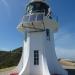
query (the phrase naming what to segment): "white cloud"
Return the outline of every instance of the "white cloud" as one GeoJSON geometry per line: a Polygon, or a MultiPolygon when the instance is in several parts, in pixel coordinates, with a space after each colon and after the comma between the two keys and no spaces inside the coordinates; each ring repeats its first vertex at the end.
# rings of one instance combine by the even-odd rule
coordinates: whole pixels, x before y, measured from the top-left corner
{"type": "Polygon", "coordinates": [[[75,33],[71,32],[66,30],[66,32],[64,29],[63,31],[59,31],[55,36],[55,43],[56,47],[59,47],[67,49],[75,49],[75,33]]]}
{"type": "Polygon", "coordinates": [[[8,2],[7,4],[6,0],[1,0],[7,8],[8,6],[9,8],[8,2]]]}
{"type": "Polygon", "coordinates": [[[1,2],[4,6],[7,12],[8,16],[10,16],[10,8],[8,2],[5,0],[0,0],[0,4],[1,2]]]}
{"type": "Polygon", "coordinates": [[[63,58],[70,58],[75,59],[75,33],[73,32],[72,32],[66,28],[67,29],[62,29],[58,32],[57,33],[56,35],[55,33],[55,43],[56,53],[58,57],[63,58]]]}
{"type": "Polygon", "coordinates": [[[73,50],[71,50],[67,49],[69,50],[62,48],[56,48],[56,53],[58,58],[64,58],[75,59],[75,49],[73,50]]]}

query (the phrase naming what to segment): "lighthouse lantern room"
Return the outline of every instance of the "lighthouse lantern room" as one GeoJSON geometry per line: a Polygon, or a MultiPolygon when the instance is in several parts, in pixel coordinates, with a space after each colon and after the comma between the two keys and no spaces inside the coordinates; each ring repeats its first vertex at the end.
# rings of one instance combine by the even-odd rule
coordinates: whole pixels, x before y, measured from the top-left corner
{"type": "Polygon", "coordinates": [[[54,19],[53,21],[52,12],[53,11],[49,10],[49,6],[45,3],[41,1],[33,1],[27,5],[26,10],[26,15],[24,15],[22,21],[19,25],[18,28],[20,31],[24,31],[25,29],[29,29],[29,31],[34,31],[45,30],[45,28],[48,28],[54,31],[56,31],[58,29],[58,25],[56,20],[54,19]]]}

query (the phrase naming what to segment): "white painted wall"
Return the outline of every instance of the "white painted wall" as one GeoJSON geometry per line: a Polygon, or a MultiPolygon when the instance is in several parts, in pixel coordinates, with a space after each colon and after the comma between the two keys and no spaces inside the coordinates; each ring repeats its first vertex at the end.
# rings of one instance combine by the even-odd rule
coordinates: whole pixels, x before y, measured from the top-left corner
{"type": "Polygon", "coordinates": [[[28,36],[27,41],[24,41],[23,57],[23,67],[19,75],[50,75],[54,73],[57,73],[61,75],[68,75],[66,71],[58,64],[57,58],[55,53],[54,44],[53,34],[51,30],[50,35],[50,40],[49,42],[46,38],[46,32],[45,31],[43,32],[38,32],[28,33],[27,38],[28,36]],[[34,50],[39,50],[39,65],[37,66],[34,65],[34,50]]]}

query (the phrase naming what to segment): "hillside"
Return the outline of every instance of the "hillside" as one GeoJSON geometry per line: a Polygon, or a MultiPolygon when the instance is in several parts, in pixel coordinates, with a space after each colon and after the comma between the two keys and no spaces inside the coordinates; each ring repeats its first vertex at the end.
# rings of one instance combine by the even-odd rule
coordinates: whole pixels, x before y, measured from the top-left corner
{"type": "Polygon", "coordinates": [[[0,51],[0,69],[9,67],[16,66],[18,63],[21,57],[22,51],[22,47],[15,49],[11,51],[0,51]]]}
{"type": "MultiPolygon", "coordinates": [[[[14,49],[11,51],[0,51],[0,69],[5,68],[12,67],[13,66],[17,66],[18,63],[21,57],[22,51],[22,47],[14,49]]],[[[60,58],[62,59],[58,59],[59,63],[66,69],[75,69],[75,61],[67,60],[60,58]]]]}
{"type": "Polygon", "coordinates": [[[65,69],[75,69],[75,61],[70,60],[60,59],[59,62],[65,69]]]}

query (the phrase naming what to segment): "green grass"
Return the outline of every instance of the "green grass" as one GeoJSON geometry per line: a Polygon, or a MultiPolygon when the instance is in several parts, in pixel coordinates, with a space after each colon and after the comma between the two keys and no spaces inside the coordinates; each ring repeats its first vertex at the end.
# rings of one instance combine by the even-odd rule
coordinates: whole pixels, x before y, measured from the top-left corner
{"type": "Polygon", "coordinates": [[[22,51],[22,47],[15,49],[10,52],[11,51],[8,52],[4,51],[0,51],[0,69],[6,68],[14,66],[18,66],[17,65],[21,57],[22,51]]]}

